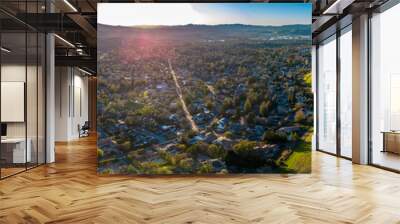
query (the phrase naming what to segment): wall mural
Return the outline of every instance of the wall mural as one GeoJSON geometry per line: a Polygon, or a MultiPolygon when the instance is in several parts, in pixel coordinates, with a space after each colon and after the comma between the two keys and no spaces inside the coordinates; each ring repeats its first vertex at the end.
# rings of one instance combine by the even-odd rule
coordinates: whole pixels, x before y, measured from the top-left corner
{"type": "Polygon", "coordinates": [[[311,141],[313,130],[313,97],[311,85],[311,4],[225,3],[182,3],[170,4],[148,3],[101,3],[98,7],[98,174],[216,174],[245,173],[309,173],[311,169],[311,141]]]}

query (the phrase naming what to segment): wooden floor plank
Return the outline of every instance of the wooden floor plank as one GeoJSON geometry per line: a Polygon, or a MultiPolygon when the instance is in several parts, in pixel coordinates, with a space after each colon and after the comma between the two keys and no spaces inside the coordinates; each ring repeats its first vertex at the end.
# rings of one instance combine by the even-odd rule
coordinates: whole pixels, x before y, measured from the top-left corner
{"type": "Polygon", "coordinates": [[[318,152],[313,152],[313,174],[287,175],[236,175],[224,177],[197,177],[193,176],[179,177],[157,177],[97,176],[96,171],[96,137],[90,137],[67,144],[56,144],[56,163],[40,167],[0,181],[0,223],[158,223],[386,223],[400,223],[400,175],[368,166],[355,165],[348,161],[318,152]]]}

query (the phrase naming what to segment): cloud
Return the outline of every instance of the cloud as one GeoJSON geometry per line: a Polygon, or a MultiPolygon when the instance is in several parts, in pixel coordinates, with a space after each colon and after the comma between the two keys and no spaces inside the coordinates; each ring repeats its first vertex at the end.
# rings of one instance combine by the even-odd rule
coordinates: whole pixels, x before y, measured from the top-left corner
{"type": "Polygon", "coordinates": [[[145,3],[129,3],[125,4],[119,3],[99,3],[98,8],[98,19],[99,23],[113,25],[123,25],[127,26],[142,25],[183,25],[191,23],[201,24],[204,19],[200,13],[193,9],[190,4],[174,3],[169,4],[145,3]]]}

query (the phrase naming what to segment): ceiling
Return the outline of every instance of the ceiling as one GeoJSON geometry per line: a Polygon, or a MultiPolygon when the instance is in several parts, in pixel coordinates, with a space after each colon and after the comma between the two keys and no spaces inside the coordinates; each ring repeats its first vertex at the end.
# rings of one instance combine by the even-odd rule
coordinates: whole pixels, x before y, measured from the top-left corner
{"type": "Polygon", "coordinates": [[[391,0],[312,0],[313,4],[313,22],[312,27],[313,43],[316,44],[322,39],[335,33],[337,29],[340,29],[347,25],[352,23],[352,19],[364,13],[372,12],[372,11],[391,0]]]}

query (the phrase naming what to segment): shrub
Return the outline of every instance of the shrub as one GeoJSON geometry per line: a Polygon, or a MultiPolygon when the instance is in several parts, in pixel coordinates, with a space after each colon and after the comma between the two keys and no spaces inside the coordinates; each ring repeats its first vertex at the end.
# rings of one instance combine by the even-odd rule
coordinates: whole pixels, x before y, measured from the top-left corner
{"type": "Polygon", "coordinates": [[[179,165],[178,167],[184,171],[188,172],[191,171],[193,164],[193,160],[190,158],[186,158],[184,159],[183,159],[179,161],[179,165]]]}
{"type": "Polygon", "coordinates": [[[144,162],[140,164],[140,172],[138,173],[145,174],[171,174],[173,173],[170,166],[164,166],[158,163],[154,162],[144,162]]]}
{"type": "Polygon", "coordinates": [[[205,163],[201,165],[199,169],[199,173],[206,174],[206,173],[210,173],[212,172],[212,168],[211,164],[207,163],[205,163]]]}
{"type": "Polygon", "coordinates": [[[100,173],[103,174],[113,174],[114,173],[113,169],[109,168],[108,168],[104,170],[100,173]]]}
{"type": "Polygon", "coordinates": [[[295,132],[291,132],[289,138],[291,141],[298,141],[300,139],[297,133],[295,132]]]}
{"type": "Polygon", "coordinates": [[[132,174],[136,174],[137,173],[137,169],[132,165],[130,165],[132,164],[128,165],[127,169],[127,173],[132,174]]]}

